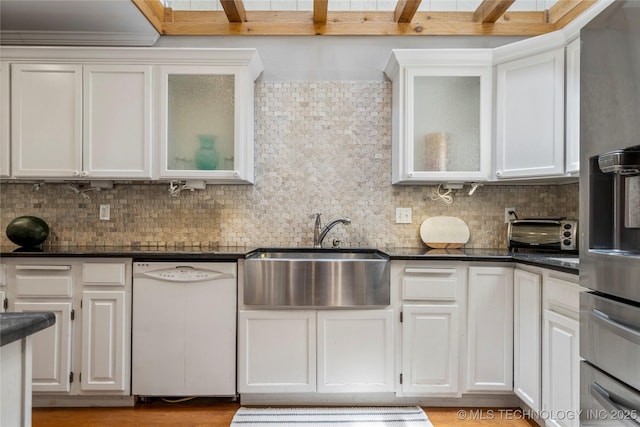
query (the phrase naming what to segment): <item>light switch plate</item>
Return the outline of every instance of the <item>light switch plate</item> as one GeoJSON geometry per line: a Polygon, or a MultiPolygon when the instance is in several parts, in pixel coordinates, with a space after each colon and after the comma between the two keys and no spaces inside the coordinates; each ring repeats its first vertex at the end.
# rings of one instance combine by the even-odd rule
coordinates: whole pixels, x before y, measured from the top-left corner
{"type": "Polygon", "coordinates": [[[107,221],[110,220],[110,205],[108,204],[101,204],[99,208],[99,219],[103,221],[107,221]]]}
{"type": "Polygon", "coordinates": [[[399,224],[408,224],[412,223],[412,209],[410,208],[396,208],[396,223],[399,224]]]}
{"type": "Polygon", "coordinates": [[[505,223],[509,223],[511,219],[516,219],[509,213],[511,212],[515,212],[515,208],[511,207],[505,207],[504,212],[504,221],[505,223]]]}

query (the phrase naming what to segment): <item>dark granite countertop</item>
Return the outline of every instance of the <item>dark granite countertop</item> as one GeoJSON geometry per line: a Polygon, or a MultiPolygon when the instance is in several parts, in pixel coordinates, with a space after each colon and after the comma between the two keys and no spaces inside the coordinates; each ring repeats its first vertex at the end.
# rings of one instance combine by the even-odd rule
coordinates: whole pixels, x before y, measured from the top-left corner
{"type": "MultiPolygon", "coordinates": [[[[63,246],[55,248],[49,247],[31,251],[15,246],[0,246],[0,257],[123,257],[145,262],[160,261],[235,261],[244,257],[249,253],[259,248],[257,246],[251,247],[221,246],[209,245],[201,246],[170,245],[166,246],[63,246]]],[[[382,252],[388,255],[393,260],[469,261],[504,262],[516,262],[548,268],[573,274],[578,274],[577,255],[545,253],[530,253],[512,252],[506,249],[430,249],[426,247],[420,248],[377,248],[382,252]]]]}
{"type": "Polygon", "coordinates": [[[27,313],[0,313],[0,345],[2,346],[26,337],[30,335],[55,324],[56,319],[54,313],[50,312],[31,312],[27,313]]]}
{"type": "Polygon", "coordinates": [[[255,249],[254,247],[219,246],[207,245],[198,246],[178,245],[156,246],[66,246],[35,248],[22,248],[15,245],[11,246],[3,245],[0,249],[0,257],[112,257],[133,258],[137,261],[169,261],[173,260],[222,261],[235,261],[239,258],[244,258],[247,253],[255,249]]]}

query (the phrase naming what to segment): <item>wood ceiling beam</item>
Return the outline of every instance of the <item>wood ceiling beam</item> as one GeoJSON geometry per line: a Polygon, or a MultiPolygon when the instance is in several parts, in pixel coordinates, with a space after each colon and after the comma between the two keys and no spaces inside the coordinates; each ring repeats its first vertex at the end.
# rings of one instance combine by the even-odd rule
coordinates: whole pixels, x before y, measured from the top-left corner
{"type": "Polygon", "coordinates": [[[319,25],[313,23],[313,11],[274,12],[266,11],[247,11],[246,22],[240,23],[229,23],[223,11],[204,11],[198,12],[174,11],[174,22],[165,24],[165,33],[171,35],[292,35],[296,36],[309,35],[368,35],[375,36],[386,35],[391,36],[414,35],[492,35],[515,36],[535,36],[555,30],[555,25],[546,22],[546,13],[542,11],[538,12],[510,12],[508,21],[500,20],[494,24],[485,24],[472,21],[473,12],[417,12],[411,23],[397,23],[389,12],[358,12],[352,11],[328,12],[326,24],[319,25]]]}
{"type": "Polygon", "coordinates": [[[509,12],[494,23],[484,23],[480,21],[474,21],[475,12],[413,12],[413,8],[417,9],[419,1],[413,0],[399,0],[398,5],[403,4],[398,9],[411,15],[410,22],[400,22],[398,17],[387,12],[328,11],[324,22],[316,23],[316,8],[312,11],[245,11],[242,0],[220,0],[222,4],[228,6],[229,10],[219,11],[182,11],[165,8],[159,0],[131,0],[161,35],[289,35],[293,36],[308,35],[369,35],[373,36],[432,35],[465,35],[536,36],[561,28],[597,1],[595,0],[559,0],[574,3],[572,8],[567,8],[569,3],[558,5],[551,11],[509,12]],[[548,16],[555,17],[556,22],[551,22],[548,16]]]}
{"type": "Polygon", "coordinates": [[[154,28],[161,34],[164,34],[163,26],[165,9],[163,4],[158,0],[131,0],[134,4],[140,11],[154,28]]]}
{"type": "Polygon", "coordinates": [[[222,6],[229,22],[230,23],[241,23],[246,21],[246,11],[242,0],[219,0],[222,6]]]}
{"type": "Polygon", "coordinates": [[[414,17],[421,3],[421,0],[398,0],[394,13],[394,21],[400,23],[410,23],[414,17]]]}
{"type": "Polygon", "coordinates": [[[494,23],[505,14],[508,9],[516,0],[484,0],[474,12],[473,19],[475,22],[490,23],[494,23]]]}
{"type": "Polygon", "coordinates": [[[328,4],[328,0],[313,0],[313,20],[314,24],[325,24],[327,21],[328,4]]]}
{"type": "Polygon", "coordinates": [[[582,13],[596,2],[595,0],[558,0],[548,11],[548,22],[552,24],[556,24],[558,28],[561,28],[582,13]]]}

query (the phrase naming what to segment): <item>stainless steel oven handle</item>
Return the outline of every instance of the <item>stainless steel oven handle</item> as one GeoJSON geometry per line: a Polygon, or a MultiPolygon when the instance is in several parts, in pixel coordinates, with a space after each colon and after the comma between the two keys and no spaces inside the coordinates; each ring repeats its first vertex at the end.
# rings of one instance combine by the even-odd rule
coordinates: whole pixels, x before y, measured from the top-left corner
{"type": "Polygon", "coordinates": [[[611,319],[607,314],[597,309],[593,308],[591,312],[592,317],[596,321],[601,325],[605,327],[615,334],[624,338],[636,344],[640,345],[640,331],[636,330],[616,321],[611,319]]]}
{"type": "Polygon", "coordinates": [[[609,392],[596,382],[592,382],[590,389],[591,394],[607,411],[620,414],[627,413],[635,418],[625,417],[619,417],[615,419],[626,426],[635,427],[640,426],[640,422],[636,418],[640,413],[640,409],[626,406],[616,401],[616,395],[609,392]]]}

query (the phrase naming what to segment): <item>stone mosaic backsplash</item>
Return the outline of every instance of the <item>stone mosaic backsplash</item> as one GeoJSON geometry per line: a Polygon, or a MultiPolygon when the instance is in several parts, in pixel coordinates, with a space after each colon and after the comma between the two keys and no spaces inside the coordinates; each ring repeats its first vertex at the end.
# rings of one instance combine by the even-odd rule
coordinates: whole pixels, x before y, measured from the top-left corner
{"type": "Polygon", "coordinates": [[[61,183],[45,183],[36,191],[33,184],[4,182],[0,186],[0,244],[10,244],[4,232],[9,221],[20,215],[34,215],[43,218],[50,225],[51,235],[46,244],[65,246],[99,245],[104,246],[169,247],[177,245],[212,246],[312,246],[314,213],[321,212],[324,223],[337,216],[349,216],[352,222],[349,226],[338,225],[327,235],[326,244],[338,239],[343,247],[424,247],[419,235],[420,224],[429,216],[446,215],[461,217],[470,228],[469,248],[506,248],[505,206],[515,207],[519,216],[565,216],[573,219],[578,217],[578,184],[554,185],[484,185],[469,197],[469,186],[452,192],[452,204],[430,198],[436,187],[431,185],[391,186],[391,84],[387,82],[324,82],[258,82],[256,86],[256,110],[255,185],[208,185],[205,190],[183,191],[178,198],[169,195],[169,184],[143,183],[116,183],[112,189],[86,192],[87,199],[61,183]],[[395,207],[412,207],[413,223],[395,224],[395,207]],[[102,203],[111,205],[111,221],[99,221],[99,207],[102,203]]]}

